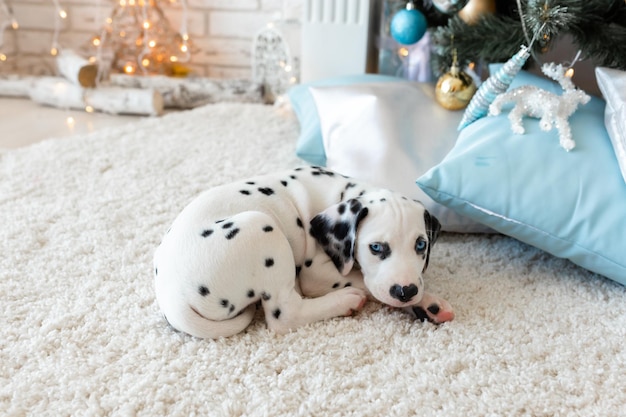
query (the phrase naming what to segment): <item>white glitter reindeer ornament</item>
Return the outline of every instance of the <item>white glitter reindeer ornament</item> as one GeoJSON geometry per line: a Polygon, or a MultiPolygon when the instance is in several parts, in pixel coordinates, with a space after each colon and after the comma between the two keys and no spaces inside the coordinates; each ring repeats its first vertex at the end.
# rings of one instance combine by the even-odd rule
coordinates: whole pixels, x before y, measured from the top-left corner
{"type": "Polygon", "coordinates": [[[489,107],[489,115],[496,115],[500,114],[503,104],[510,102],[516,103],[509,114],[512,131],[517,134],[524,134],[525,130],[522,124],[522,116],[528,116],[540,119],[539,126],[544,131],[549,131],[555,126],[558,131],[561,145],[566,151],[570,151],[576,146],[572,137],[568,119],[576,110],[579,104],[586,104],[591,98],[585,92],[576,88],[561,64],[547,63],[542,66],[542,71],[545,75],[559,83],[563,90],[561,95],[556,94],[530,85],[523,86],[498,95],[489,107]]]}

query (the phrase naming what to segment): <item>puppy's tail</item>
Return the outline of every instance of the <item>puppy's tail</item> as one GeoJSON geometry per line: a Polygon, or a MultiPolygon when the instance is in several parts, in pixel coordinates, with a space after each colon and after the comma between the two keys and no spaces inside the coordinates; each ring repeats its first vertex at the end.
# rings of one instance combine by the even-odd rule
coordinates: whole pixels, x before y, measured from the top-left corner
{"type": "Polygon", "coordinates": [[[238,315],[230,319],[218,321],[206,318],[190,307],[183,310],[182,314],[176,314],[176,317],[165,316],[166,319],[173,328],[199,338],[216,339],[223,337],[227,337],[242,332],[250,323],[254,317],[256,308],[256,304],[251,304],[238,315]]]}

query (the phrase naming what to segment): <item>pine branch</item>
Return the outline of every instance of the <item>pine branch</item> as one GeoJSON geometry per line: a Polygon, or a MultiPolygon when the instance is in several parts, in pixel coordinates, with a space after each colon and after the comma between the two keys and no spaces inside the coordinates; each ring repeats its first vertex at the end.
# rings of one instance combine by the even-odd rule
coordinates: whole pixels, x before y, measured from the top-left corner
{"type": "Polygon", "coordinates": [[[459,65],[464,66],[473,61],[481,60],[487,62],[503,62],[507,60],[518,51],[521,45],[526,43],[520,21],[506,16],[485,15],[475,24],[470,26],[457,16],[450,19],[447,26],[437,28],[432,34],[435,47],[432,58],[434,73],[439,74],[444,73],[449,69],[452,62],[452,48],[456,48],[459,65]]]}
{"type": "MultiPolygon", "coordinates": [[[[619,0],[521,0],[528,37],[536,39],[532,49],[537,53],[545,52],[562,35],[570,33],[584,57],[592,59],[597,65],[626,70],[626,1],[619,0]]],[[[459,62],[463,66],[472,61],[481,60],[488,62],[504,62],[516,53],[522,43],[528,45],[529,41],[524,34],[517,7],[509,7],[506,14],[485,15],[474,25],[468,25],[456,16],[449,20],[447,26],[442,26],[433,30],[433,42],[435,46],[432,57],[433,70],[437,75],[449,70],[452,59],[451,37],[454,36],[454,46],[457,50],[459,62]]]]}

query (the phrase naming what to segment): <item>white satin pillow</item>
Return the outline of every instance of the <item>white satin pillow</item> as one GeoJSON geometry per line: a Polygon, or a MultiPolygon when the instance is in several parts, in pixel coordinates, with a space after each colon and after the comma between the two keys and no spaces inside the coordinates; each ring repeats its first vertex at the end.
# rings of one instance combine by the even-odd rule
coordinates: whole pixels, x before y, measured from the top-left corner
{"type": "Polygon", "coordinates": [[[626,182],[626,72],[614,69],[598,67],[595,70],[597,82],[602,94],[606,101],[605,116],[605,125],[607,130],[620,167],[622,176],[626,182]]]}
{"type": "Polygon", "coordinates": [[[434,87],[429,84],[410,82],[372,83],[343,86],[309,87],[315,102],[319,116],[327,167],[348,176],[367,181],[375,185],[395,190],[422,202],[430,212],[438,218],[446,231],[470,233],[475,232],[493,232],[489,228],[465,217],[435,202],[416,186],[415,180],[442,160],[455,144],[458,135],[457,128],[463,112],[451,112],[437,105],[434,98],[434,87]]]}

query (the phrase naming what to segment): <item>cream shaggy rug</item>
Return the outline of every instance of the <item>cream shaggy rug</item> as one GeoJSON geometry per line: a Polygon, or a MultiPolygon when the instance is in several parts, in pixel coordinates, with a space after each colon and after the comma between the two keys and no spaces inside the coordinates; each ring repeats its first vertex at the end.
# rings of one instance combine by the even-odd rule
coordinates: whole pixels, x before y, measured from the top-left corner
{"type": "Polygon", "coordinates": [[[258,105],[219,104],[68,139],[51,140],[23,149],[0,153],[0,329],[0,415],[9,416],[376,416],[615,416],[624,413],[626,401],[626,288],[507,237],[445,234],[435,247],[427,277],[428,289],[447,298],[456,307],[456,320],[440,327],[414,321],[407,315],[370,302],[358,316],[319,322],[282,337],[268,332],[260,316],[244,334],[217,341],[199,340],[174,332],[160,316],[153,292],[151,259],[163,233],[185,204],[207,187],[248,176],[303,164],[293,155],[299,126],[291,114],[258,105]]]}

